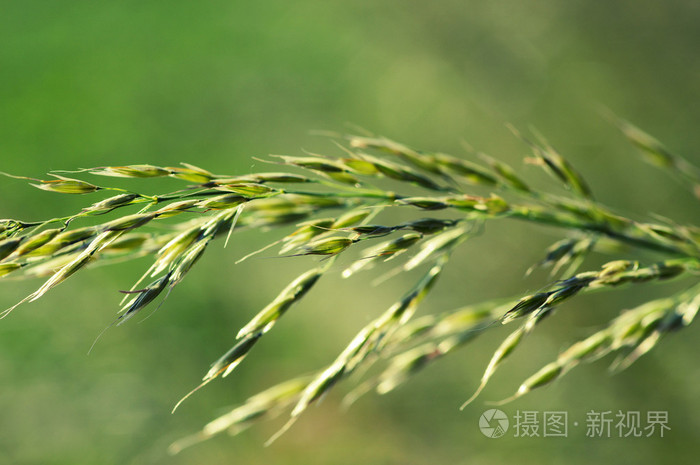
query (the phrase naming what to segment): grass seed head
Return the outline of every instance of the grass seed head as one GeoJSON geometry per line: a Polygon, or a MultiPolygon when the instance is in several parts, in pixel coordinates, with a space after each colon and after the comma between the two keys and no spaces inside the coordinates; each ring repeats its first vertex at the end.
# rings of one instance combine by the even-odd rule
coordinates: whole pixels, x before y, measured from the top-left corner
{"type": "Polygon", "coordinates": [[[148,285],[145,289],[138,291],[138,295],[128,302],[124,306],[121,310],[122,314],[119,318],[121,324],[135,315],[139,311],[148,305],[156,298],[157,298],[169,283],[170,278],[170,274],[167,274],[148,285]]]}
{"type": "Polygon", "coordinates": [[[129,193],[124,194],[119,194],[96,203],[82,210],[85,212],[94,213],[105,213],[114,209],[132,204],[133,204],[135,200],[141,198],[140,194],[129,193]]]}
{"type": "Polygon", "coordinates": [[[31,184],[31,185],[40,189],[52,192],[70,194],[84,194],[96,192],[102,188],[87,182],[79,180],[61,177],[62,176],[52,175],[60,179],[45,181],[41,179],[39,184],[31,184]]]}
{"type": "Polygon", "coordinates": [[[276,189],[265,185],[248,183],[249,184],[237,183],[231,184],[219,185],[218,189],[227,191],[249,198],[253,198],[266,196],[279,191],[276,189]]]}
{"type": "Polygon", "coordinates": [[[102,229],[106,231],[124,231],[134,229],[142,226],[149,222],[158,215],[155,213],[141,213],[127,216],[113,220],[102,225],[102,229]]]}
{"type": "Polygon", "coordinates": [[[182,163],[182,167],[169,167],[163,168],[173,177],[187,181],[197,183],[206,183],[215,177],[213,174],[203,169],[193,165],[185,163],[182,163]]]}
{"type": "Polygon", "coordinates": [[[247,201],[248,198],[238,194],[225,194],[199,201],[196,206],[207,209],[216,210],[229,209],[237,206],[247,201]]]}
{"type": "Polygon", "coordinates": [[[332,225],[332,228],[337,229],[348,227],[362,222],[369,217],[372,212],[371,209],[365,208],[358,209],[352,210],[338,217],[332,225]]]}
{"type": "Polygon", "coordinates": [[[135,164],[137,165],[117,166],[96,168],[89,170],[91,174],[114,177],[143,178],[161,177],[170,175],[171,171],[167,169],[147,164],[135,164]]]}
{"type": "Polygon", "coordinates": [[[457,176],[473,184],[480,185],[485,185],[492,186],[498,183],[497,179],[484,168],[468,161],[444,154],[438,154],[435,156],[436,162],[441,166],[441,170],[457,176]]]}
{"type": "Polygon", "coordinates": [[[10,255],[18,249],[20,245],[25,239],[25,237],[20,237],[16,238],[11,238],[0,241],[0,260],[4,259],[10,255]]]}
{"type": "Polygon", "coordinates": [[[416,207],[421,209],[430,211],[446,209],[450,206],[446,203],[437,199],[426,197],[411,197],[397,200],[396,203],[400,205],[408,205],[416,207]]]}
{"type": "MultiPolygon", "coordinates": [[[[17,256],[23,256],[47,243],[56,237],[63,230],[55,228],[56,229],[48,229],[41,232],[30,237],[16,249],[17,256]]],[[[0,257],[3,255],[0,251],[0,257]]]]}
{"type": "Polygon", "coordinates": [[[503,316],[502,323],[505,324],[514,319],[522,317],[531,313],[541,308],[550,297],[549,291],[527,296],[523,298],[503,316]]]}
{"type": "Polygon", "coordinates": [[[326,256],[337,255],[345,250],[354,243],[352,239],[341,237],[330,237],[328,238],[321,239],[302,248],[300,254],[305,255],[322,255],[326,256]]]}
{"type": "Polygon", "coordinates": [[[262,310],[246,325],[238,332],[237,339],[255,333],[266,333],[278,319],[290,308],[292,304],[300,300],[313,286],[323,274],[323,270],[319,269],[313,269],[304,273],[291,282],[275,299],[262,310]]]}
{"type": "Polygon", "coordinates": [[[20,263],[12,262],[8,262],[6,263],[0,263],[0,278],[13,272],[23,267],[20,263]]]}

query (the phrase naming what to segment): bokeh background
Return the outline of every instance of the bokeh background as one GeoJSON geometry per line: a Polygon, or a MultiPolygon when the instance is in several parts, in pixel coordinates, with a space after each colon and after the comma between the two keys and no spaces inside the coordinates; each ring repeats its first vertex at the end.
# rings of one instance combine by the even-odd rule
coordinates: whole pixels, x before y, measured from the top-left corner
{"type": "MultiPolygon", "coordinates": [[[[220,173],[245,173],[265,168],[251,158],[273,153],[299,155],[303,149],[337,153],[330,141],[310,134],[311,130],[347,130],[352,123],[414,146],[464,155],[463,143],[502,158],[539,180],[537,169],[522,164],[525,148],[503,125],[537,128],[582,170],[601,201],[638,219],[653,211],[686,222],[697,221],[697,202],[669,177],[640,161],[637,153],[599,113],[601,104],[656,135],[675,151],[700,163],[700,58],[700,4],[695,1],[452,1],[197,1],[28,1],[0,3],[0,171],[39,177],[49,170],[133,163],[167,165],[188,161],[220,173]]],[[[114,317],[120,295],[149,264],[144,260],[80,274],[0,322],[0,464],[155,464],[226,463],[331,464],[514,463],[604,463],[613,458],[625,463],[697,463],[700,404],[697,325],[669,338],[625,373],[610,378],[604,363],[582,366],[558,382],[503,408],[510,416],[517,410],[563,410],[581,424],[589,410],[668,410],[672,430],[663,438],[589,439],[582,427],[571,429],[568,439],[484,438],[476,426],[486,400],[503,398],[565,345],[595,330],[621,309],[680,287],[676,283],[584,296],[542,326],[505,365],[480,400],[461,413],[457,407],[473,390],[491,354],[506,333],[499,329],[432,367],[395,393],[381,397],[370,395],[345,412],[339,402],[350,387],[341,385],[272,447],[262,446],[282,421],[260,424],[236,438],[222,436],[171,457],[166,446],[267,385],[326,365],[361,326],[398,298],[413,278],[396,278],[375,289],[368,283],[379,274],[348,281],[329,276],[265,338],[233,376],[210,385],[171,416],[171,405],[196,384],[211,363],[231,345],[236,331],[293,277],[309,267],[311,259],[253,260],[235,267],[234,261],[276,234],[241,233],[227,249],[208,254],[153,317],[108,331],[90,356],[85,355],[96,334],[114,317]]],[[[544,273],[522,278],[543,248],[558,237],[555,231],[523,225],[492,224],[484,235],[465,245],[420,311],[435,312],[490,298],[522,294],[543,284],[544,273]]],[[[93,199],[61,196],[32,189],[23,180],[0,179],[0,216],[34,220],[72,212],[93,199]]],[[[0,287],[1,305],[10,306],[40,284],[6,280],[0,287]]]]}

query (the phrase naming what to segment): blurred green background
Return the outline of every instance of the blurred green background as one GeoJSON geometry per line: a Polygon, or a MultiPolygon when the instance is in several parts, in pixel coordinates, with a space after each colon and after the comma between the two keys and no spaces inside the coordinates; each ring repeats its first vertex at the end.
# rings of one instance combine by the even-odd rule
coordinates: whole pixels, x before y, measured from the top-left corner
{"type": "MultiPolygon", "coordinates": [[[[507,121],[524,130],[533,125],[578,166],[603,202],[638,219],[652,211],[684,221],[697,221],[697,202],[669,177],[647,165],[599,113],[602,104],[655,135],[680,154],[700,163],[700,58],[700,4],[695,1],[419,1],[289,2],[187,1],[0,1],[0,171],[41,177],[47,170],[135,163],[163,165],[190,162],[220,173],[245,173],[266,168],[251,158],[272,153],[298,155],[304,149],[337,153],[330,141],[309,134],[309,130],[345,130],[349,122],[414,146],[463,155],[462,142],[504,159],[538,179],[537,169],[521,164],[525,148],[504,126],[507,121]]],[[[295,275],[309,268],[310,259],[255,260],[233,267],[234,260],[277,235],[245,232],[221,252],[209,253],[153,317],[108,331],[89,357],[86,350],[118,309],[118,289],[128,288],[149,264],[145,260],[84,272],[0,322],[0,464],[144,464],[237,463],[320,464],[524,463],[607,463],[611,456],[624,463],[697,463],[700,415],[697,325],[670,338],[626,372],[610,378],[603,363],[582,366],[554,384],[503,408],[510,416],[517,410],[565,410],[581,424],[589,410],[668,410],[672,430],[662,438],[589,439],[581,426],[564,439],[485,438],[476,427],[485,401],[503,398],[567,344],[591,332],[622,309],[679,286],[672,284],[586,296],[546,323],[503,368],[481,398],[462,413],[457,408],[472,390],[504,332],[495,330],[387,397],[369,395],[345,413],[338,404],[348,385],[340,386],[271,448],[262,445],[282,422],[262,423],[236,438],[219,437],[170,458],[167,445],[274,382],[326,365],[361,326],[398,298],[413,278],[397,278],[376,289],[367,285],[377,274],[348,281],[329,277],[266,338],[232,376],[212,384],[170,416],[171,406],[199,380],[213,360],[230,347],[236,331],[295,275]]],[[[485,299],[522,294],[543,284],[544,274],[523,278],[524,272],[558,236],[555,231],[523,225],[492,224],[485,235],[466,243],[420,311],[436,312],[485,299]]],[[[93,199],[60,196],[32,189],[23,180],[0,179],[0,216],[33,220],[72,212],[93,199]]],[[[2,305],[10,306],[38,286],[39,282],[6,281],[1,287],[2,305]]]]}

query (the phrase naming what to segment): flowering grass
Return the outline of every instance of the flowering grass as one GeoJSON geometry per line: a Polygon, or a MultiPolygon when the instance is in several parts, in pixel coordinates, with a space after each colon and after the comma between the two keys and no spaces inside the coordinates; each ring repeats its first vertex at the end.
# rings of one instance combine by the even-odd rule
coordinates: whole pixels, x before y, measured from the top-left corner
{"type": "MultiPolygon", "coordinates": [[[[111,326],[123,324],[161,297],[160,305],[218,239],[226,243],[239,229],[273,229],[294,225],[294,229],[260,251],[276,247],[282,256],[308,256],[315,263],[287,286],[240,329],[230,350],[214,361],[195,390],[231,374],[281,318],[286,317],[326,274],[339,272],[345,279],[377,266],[392,266],[390,274],[422,268],[423,275],[400,299],[358,331],[340,354],[314,374],[281,383],[253,396],[232,411],[206,425],[203,430],[172,445],[171,452],[224,431],[236,434],[262,418],[289,413],[288,421],[271,441],[293,424],[296,419],[338,383],[355,373],[365,376],[345,399],[348,404],[372,389],[382,395],[393,390],[428,365],[465,346],[497,324],[515,327],[494,353],[468,403],[478,396],[496,371],[547,316],[581,294],[595,290],[607,291],[622,285],[639,286],[670,279],[687,279],[687,289],[620,312],[608,325],[566,348],[552,361],[523,382],[508,402],[559,378],[579,364],[615,354],[611,370],[622,370],[655,346],[665,335],[689,325],[700,307],[700,288],[695,281],[700,267],[700,227],[664,221],[637,221],[621,216],[597,201],[584,177],[544,139],[529,140],[513,130],[533,152],[527,161],[543,169],[567,191],[565,195],[532,188],[514,168],[483,154],[478,161],[415,149],[379,136],[338,136],[343,157],[316,155],[270,157],[281,171],[232,176],[216,174],[187,163],[175,168],[147,165],[111,166],[56,173],[48,180],[26,178],[37,188],[61,194],[110,196],[89,203],[74,215],[34,222],[11,219],[0,220],[0,277],[47,278],[37,290],[0,314],[3,319],[20,305],[36,300],[77,272],[99,263],[117,262],[144,256],[152,257],[153,263],[125,294],[120,311],[111,326]],[[542,260],[531,268],[549,268],[550,278],[536,294],[467,306],[448,312],[413,318],[418,306],[446,268],[453,251],[492,220],[518,220],[558,229],[563,237],[542,253],[542,260]],[[172,178],[178,185],[164,194],[148,195],[102,184],[95,178],[172,178]],[[587,256],[604,252],[615,255],[599,269],[581,270],[587,256]],[[642,250],[657,252],[659,260],[653,263],[618,258],[642,250]],[[359,257],[343,269],[336,267],[336,256],[360,248],[359,257]],[[387,209],[396,209],[404,219],[392,224],[380,219],[387,209]],[[370,365],[379,366],[372,377],[365,374],[370,365]],[[114,219],[101,221],[107,213],[114,219]]],[[[614,120],[624,134],[653,163],[673,174],[697,193],[700,171],[641,130],[622,120],[614,120]]]]}

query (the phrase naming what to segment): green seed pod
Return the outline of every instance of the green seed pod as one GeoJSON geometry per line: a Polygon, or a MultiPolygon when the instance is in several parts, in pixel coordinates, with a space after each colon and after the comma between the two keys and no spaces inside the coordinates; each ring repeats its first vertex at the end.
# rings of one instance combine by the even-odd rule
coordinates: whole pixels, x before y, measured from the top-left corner
{"type": "Polygon", "coordinates": [[[36,249],[45,244],[51,240],[59,234],[63,230],[59,229],[48,229],[39,233],[28,238],[21,246],[17,248],[16,252],[18,256],[24,255],[36,249]]]}
{"type": "Polygon", "coordinates": [[[530,314],[544,305],[552,293],[547,292],[545,293],[540,293],[524,297],[511,309],[502,317],[502,324],[506,324],[512,320],[530,314]]]}
{"type": "Polygon", "coordinates": [[[278,407],[283,406],[292,401],[308,384],[312,378],[305,376],[299,378],[295,378],[276,385],[257,394],[251,397],[243,404],[235,408],[226,414],[207,424],[203,429],[204,434],[210,436],[226,430],[233,433],[240,430],[236,427],[242,424],[247,424],[250,420],[258,417],[278,407]]]}
{"type": "Polygon", "coordinates": [[[98,202],[84,209],[85,212],[107,212],[119,207],[125,206],[133,203],[134,200],[141,197],[139,194],[128,193],[124,194],[120,194],[98,202]]]}
{"type": "Polygon", "coordinates": [[[289,211],[272,211],[262,214],[255,215],[241,221],[238,221],[242,224],[250,225],[251,227],[262,228],[298,223],[300,221],[308,218],[313,212],[312,210],[302,208],[289,211]]]}
{"type": "Polygon", "coordinates": [[[488,199],[484,197],[469,195],[465,195],[460,196],[448,197],[444,199],[446,204],[451,207],[466,211],[478,211],[485,212],[488,210],[487,201],[488,199]]]}
{"type": "Polygon", "coordinates": [[[628,122],[617,118],[617,123],[620,129],[632,144],[639,148],[647,157],[648,161],[653,164],[665,168],[671,168],[675,166],[677,162],[677,157],[669,152],[662,143],[655,138],[628,122]]]}
{"type": "Polygon", "coordinates": [[[168,218],[190,210],[192,208],[198,207],[201,201],[192,199],[190,200],[184,200],[171,203],[161,208],[154,213],[160,218],[168,218]]]}
{"type": "Polygon", "coordinates": [[[410,229],[422,234],[430,235],[441,232],[447,228],[454,226],[458,222],[455,220],[445,220],[429,218],[421,219],[399,225],[400,229],[410,229]]]}
{"type": "Polygon", "coordinates": [[[527,393],[534,389],[545,385],[551,382],[557,378],[562,374],[563,368],[558,362],[551,362],[529,378],[525,380],[518,390],[516,396],[518,397],[527,393]]]}
{"type": "Polygon", "coordinates": [[[18,223],[14,220],[7,219],[3,219],[1,220],[0,221],[0,234],[3,234],[9,232],[7,231],[12,231],[16,228],[18,223]]]}
{"type": "Polygon", "coordinates": [[[0,260],[4,259],[15,251],[25,239],[25,237],[15,238],[7,239],[0,241],[0,260]]]}
{"type": "Polygon", "coordinates": [[[576,239],[564,239],[556,242],[546,249],[546,255],[544,259],[540,262],[540,266],[542,266],[556,262],[563,258],[571,253],[575,246],[579,241],[576,239]]]}
{"type": "Polygon", "coordinates": [[[421,264],[430,257],[437,253],[450,249],[458,244],[467,238],[466,230],[462,228],[456,228],[440,233],[422,243],[421,251],[404,265],[404,270],[412,270],[421,264]]]}
{"type": "Polygon", "coordinates": [[[378,174],[379,170],[375,166],[375,165],[367,161],[361,159],[355,158],[345,158],[340,160],[343,165],[349,171],[357,174],[364,175],[372,176],[378,174]]]}
{"type": "Polygon", "coordinates": [[[479,386],[472,396],[461,405],[460,409],[464,409],[469,404],[479,395],[504,359],[508,357],[519,344],[526,332],[522,327],[516,330],[507,336],[494,353],[489,363],[482,376],[479,386]]]}
{"type": "Polygon", "coordinates": [[[656,270],[658,278],[661,280],[670,279],[679,275],[686,271],[686,268],[683,263],[675,263],[670,261],[665,263],[659,263],[653,266],[656,270]]]}
{"type": "Polygon", "coordinates": [[[169,285],[172,287],[179,283],[201,257],[203,255],[207,245],[208,245],[208,241],[200,241],[191,248],[182,256],[173,270],[169,285]]]}
{"type": "Polygon", "coordinates": [[[473,184],[484,185],[495,185],[498,183],[497,179],[482,167],[473,163],[445,154],[436,154],[435,158],[444,171],[462,178],[473,184]]]}
{"type": "Polygon", "coordinates": [[[343,271],[342,276],[346,278],[363,269],[373,267],[377,260],[383,258],[387,260],[391,259],[403,253],[422,238],[421,234],[409,233],[392,240],[381,243],[366,250],[361,259],[357,260],[351,265],[343,271]]]}
{"type": "Polygon", "coordinates": [[[400,199],[396,201],[397,204],[414,206],[421,209],[430,211],[435,210],[439,210],[443,209],[448,208],[448,204],[445,203],[437,199],[426,197],[413,197],[407,198],[400,199]]]}
{"type": "Polygon", "coordinates": [[[359,236],[383,236],[388,234],[394,231],[395,229],[394,227],[390,227],[379,225],[363,225],[350,228],[351,231],[355,232],[359,236]]]}
{"type": "Polygon", "coordinates": [[[233,178],[217,178],[211,187],[224,184],[249,183],[258,184],[267,182],[280,183],[304,183],[315,182],[315,181],[305,176],[290,173],[278,172],[276,173],[272,172],[270,173],[259,173],[233,178]]]}
{"type": "Polygon", "coordinates": [[[329,173],[325,173],[328,177],[336,181],[341,182],[345,184],[355,185],[359,184],[359,180],[351,174],[346,172],[331,172],[329,173]]]}
{"type": "Polygon", "coordinates": [[[351,147],[367,149],[367,148],[379,150],[396,155],[419,168],[434,174],[441,174],[440,168],[432,156],[421,153],[404,145],[385,138],[374,138],[353,136],[349,139],[351,147]]]}
{"type": "Polygon", "coordinates": [[[507,202],[504,199],[492,193],[490,197],[484,197],[468,195],[458,196],[445,198],[444,201],[450,206],[461,210],[482,212],[492,214],[498,214],[508,211],[509,207],[507,202]]]}
{"type": "Polygon", "coordinates": [[[156,252],[157,258],[153,265],[152,277],[158,275],[174,262],[180,256],[199,238],[202,233],[201,228],[193,228],[184,231],[176,236],[156,252]]]}
{"type": "Polygon", "coordinates": [[[55,241],[58,242],[73,243],[82,241],[87,239],[93,236],[97,233],[97,227],[84,227],[76,229],[73,230],[65,231],[56,236],[55,241]]]}
{"type": "Polygon", "coordinates": [[[372,213],[370,209],[364,208],[353,210],[346,213],[341,216],[332,224],[332,228],[337,229],[343,228],[354,225],[363,221],[372,213]]]}
{"type": "Polygon", "coordinates": [[[144,213],[138,214],[130,215],[105,223],[101,226],[104,231],[123,231],[137,228],[142,226],[149,222],[158,215],[155,213],[144,213]]]}
{"type": "Polygon", "coordinates": [[[304,176],[296,174],[286,173],[261,173],[256,175],[258,182],[290,183],[305,183],[314,182],[314,181],[304,176]]]}
{"type": "Polygon", "coordinates": [[[299,300],[309,291],[322,275],[321,269],[312,269],[301,275],[293,281],[269,304],[262,310],[247,324],[238,332],[237,339],[257,332],[264,333],[268,331],[272,326],[291,306],[291,305],[299,300]]]}
{"type": "Polygon", "coordinates": [[[251,198],[265,196],[277,191],[277,189],[258,184],[249,184],[235,183],[233,184],[219,184],[219,189],[228,191],[246,197],[251,198]]]}
{"type": "Polygon", "coordinates": [[[222,356],[212,364],[211,368],[203,378],[205,381],[217,377],[220,373],[224,377],[228,375],[238,365],[257,342],[262,335],[262,332],[248,335],[234,346],[222,356]]]}
{"type": "Polygon", "coordinates": [[[7,262],[9,263],[0,263],[0,277],[2,277],[8,274],[21,268],[22,268],[22,264],[11,262],[7,262]]]}
{"type": "Polygon", "coordinates": [[[205,183],[214,178],[214,175],[203,169],[186,163],[182,163],[183,167],[168,167],[164,168],[173,177],[184,180],[197,183],[205,183]]]}
{"type": "Polygon", "coordinates": [[[330,178],[343,183],[354,185],[359,182],[355,177],[351,175],[341,163],[335,160],[329,160],[317,157],[300,157],[280,156],[284,161],[285,163],[307,169],[319,172],[330,178]]]}
{"type": "Polygon", "coordinates": [[[303,248],[301,253],[304,255],[335,255],[340,253],[349,247],[353,242],[351,239],[339,237],[332,237],[330,238],[322,239],[303,248]]]}
{"type": "Polygon", "coordinates": [[[105,247],[102,251],[105,253],[121,253],[134,251],[138,249],[152,237],[148,234],[138,233],[128,233],[123,235],[105,247]]]}
{"type": "Polygon", "coordinates": [[[428,343],[410,350],[394,357],[387,368],[380,374],[376,390],[380,394],[385,394],[393,390],[408,379],[408,378],[422,369],[442,354],[435,343],[428,343]]]}
{"type": "Polygon", "coordinates": [[[588,358],[595,357],[608,346],[609,347],[611,340],[610,335],[608,331],[600,331],[585,339],[572,345],[565,351],[560,354],[557,361],[562,365],[580,362],[588,358]]]}
{"type": "Polygon", "coordinates": [[[635,261],[623,260],[615,260],[617,261],[612,261],[605,264],[601,267],[602,269],[599,275],[601,278],[610,276],[614,275],[630,270],[635,270],[639,267],[639,263],[635,261]]]}
{"type": "Polygon", "coordinates": [[[586,287],[586,284],[579,284],[575,285],[567,286],[550,293],[543,306],[549,307],[553,307],[570,298],[586,287]]]}
{"type": "Polygon", "coordinates": [[[525,192],[531,192],[531,190],[523,180],[516,174],[515,170],[506,164],[485,155],[481,155],[489,164],[493,170],[495,172],[509,185],[514,189],[525,192]]]}
{"type": "Polygon", "coordinates": [[[90,170],[91,174],[115,177],[142,178],[163,177],[171,174],[170,170],[152,165],[144,164],[135,164],[137,165],[117,166],[103,167],[90,170]]]}
{"type": "Polygon", "coordinates": [[[144,289],[138,292],[138,296],[127,303],[124,306],[121,310],[122,314],[119,318],[119,326],[135,315],[140,310],[152,302],[165,288],[169,284],[170,274],[168,274],[151,283],[144,289]]]}
{"type": "Polygon", "coordinates": [[[227,209],[235,207],[249,200],[245,197],[237,194],[225,194],[218,196],[205,200],[199,201],[197,206],[204,208],[211,209],[227,209]]]}
{"type": "Polygon", "coordinates": [[[421,240],[423,236],[421,234],[411,233],[407,233],[387,243],[377,250],[377,255],[382,256],[393,255],[400,251],[404,251],[421,240]]]}
{"type": "Polygon", "coordinates": [[[41,184],[30,184],[33,186],[43,190],[60,193],[73,194],[82,194],[91,193],[100,190],[101,188],[90,183],[78,180],[63,178],[57,180],[41,181],[41,184]]]}
{"type": "Polygon", "coordinates": [[[279,253],[284,254],[309,241],[315,237],[329,231],[334,226],[335,218],[321,218],[298,224],[300,227],[290,234],[286,236],[282,241],[286,243],[281,249],[279,253]]]}
{"type": "Polygon", "coordinates": [[[344,171],[344,168],[340,164],[333,160],[328,160],[323,158],[313,157],[302,157],[280,156],[286,164],[297,166],[308,169],[325,173],[339,173],[344,171]]]}

